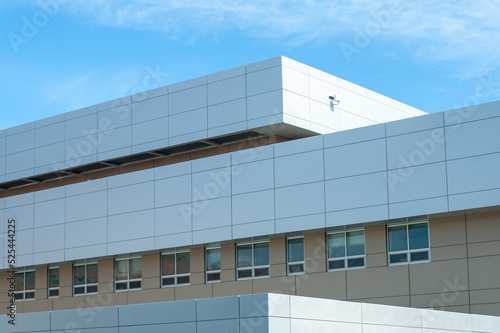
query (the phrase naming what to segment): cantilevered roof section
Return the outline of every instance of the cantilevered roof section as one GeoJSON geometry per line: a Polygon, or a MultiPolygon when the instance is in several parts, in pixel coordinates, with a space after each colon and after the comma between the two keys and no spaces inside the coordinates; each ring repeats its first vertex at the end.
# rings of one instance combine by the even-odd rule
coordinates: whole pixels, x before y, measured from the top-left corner
{"type": "Polygon", "coordinates": [[[0,131],[0,189],[7,189],[93,171],[236,142],[274,134],[293,139],[334,132],[421,115],[426,113],[326,73],[284,57],[277,57],[271,59],[231,69],[95,105],[45,119],[0,131]]]}

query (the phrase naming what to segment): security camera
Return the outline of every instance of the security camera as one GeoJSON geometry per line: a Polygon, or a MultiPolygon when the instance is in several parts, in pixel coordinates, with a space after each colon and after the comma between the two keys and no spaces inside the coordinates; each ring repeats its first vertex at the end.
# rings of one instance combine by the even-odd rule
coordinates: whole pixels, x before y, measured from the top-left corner
{"type": "Polygon", "coordinates": [[[340,103],[341,99],[339,94],[336,94],[332,96],[329,96],[329,98],[331,102],[332,105],[338,105],[340,103]]]}

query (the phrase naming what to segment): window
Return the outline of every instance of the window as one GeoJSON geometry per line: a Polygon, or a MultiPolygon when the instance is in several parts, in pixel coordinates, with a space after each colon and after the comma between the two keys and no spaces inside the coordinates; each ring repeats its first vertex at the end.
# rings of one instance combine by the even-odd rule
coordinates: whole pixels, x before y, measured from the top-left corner
{"type": "Polygon", "coordinates": [[[35,298],[35,270],[27,270],[25,271],[20,271],[15,273],[15,290],[14,294],[15,296],[15,300],[27,300],[35,298]]]}
{"type": "Polygon", "coordinates": [[[162,286],[168,286],[183,285],[190,284],[190,251],[185,251],[183,252],[178,252],[162,254],[162,286]]]}
{"type": "Polygon", "coordinates": [[[59,297],[59,267],[49,267],[48,272],[48,297],[50,298],[59,297]]]}
{"type": "Polygon", "coordinates": [[[365,267],[365,247],[364,230],[359,230],[353,231],[332,233],[327,235],[327,246],[328,270],[333,270],[351,268],[356,268],[365,267]]]}
{"type": "Polygon", "coordinates": [[[206,282],[217,282],[221,280],[221,251],[220,247],[215,248],[206,248],[206,282]]]}
{"type": "Polygon", "coordinates": [[[269,256],[269,242],[261,242],[257,243],[243,244],[237,245],[237,279],[247,279],[254,278],[269,277],[270,273],[269,256]]]}
{"type": "Polygon", "coordinates": [[[297,238],[287,238],[287,271],[289,275],[304,273],[305,272],[304,265],[305,264],[304,259],[304,241],[302,236],[297,238]]]}
{"type": "Polygon", "coordinates": [[[391,225],[387,227],[388,239],[388,260],[389,264],[399,264],[430,261],[429,237],[428,222],[421,222],[419,223],[415,223],[399,225],[391,225]]]}
{"type": "Polygon", "coordinates": [[[117,292],[120,291],[132,290],[141,288],[142,270],[142,261],[140,257],[132,258],[115,259],[115,289],[117,292]]]}
{"type": "Polygon", "coordinates": [[[90,263],[76,264],[73,267],[73,291],[74,295],[78,295],[93,294],[97,293],[98,289],[98,266],[97,262],[88,262],[90,263]]]}

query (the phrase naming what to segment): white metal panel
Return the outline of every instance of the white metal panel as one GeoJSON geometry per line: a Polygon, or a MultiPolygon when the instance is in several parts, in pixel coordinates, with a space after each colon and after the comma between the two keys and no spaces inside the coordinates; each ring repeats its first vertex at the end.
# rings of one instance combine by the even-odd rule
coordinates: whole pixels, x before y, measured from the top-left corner
{"type": "Polygon", "coordinates": [[[324,188],[324,182],[317,182],[315,183],[311,183],[286,187],[276,189],[275,201],[276,203],[276,218],[283,218],[322,213],[325,211],[324,188]]]}
{"type": "Polygon", "coordinates": [[[384,139],[376,139],[368,141],[329,148],[324,150],[325,160],[325,179],[334,179],[376,172],[386,171],[386,144],[384,139]]]}

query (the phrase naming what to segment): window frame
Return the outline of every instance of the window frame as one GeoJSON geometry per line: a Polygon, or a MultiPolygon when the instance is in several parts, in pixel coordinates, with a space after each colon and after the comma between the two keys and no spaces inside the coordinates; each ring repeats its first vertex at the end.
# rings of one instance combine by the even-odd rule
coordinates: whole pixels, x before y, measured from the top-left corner
{"type": "Polygon", "coordinates": [[[15,290],[14,293],[15,302],[35,300],[35,294],[36,288],[34,284],[33,289],[26,290],[26,273],[34,273],[34,281],[36,284],[36,272],[34,268],[32,269],[28,269],[24,268],[26,269],[21,269],[15,272],[14,275],[15,276],[18,274],[23,274],[23,290],[21,291],[15,290]],[[27,293],[31,294],[32,292],[33,296],[34,297],[26,298],[27,293]],[[23,298],[19,299],[15,296],[22,294],[23,298]]]}
{"type": "Polygon", "coordinates": [[[73,296],[92,295],[98,294],[98,288],[96,288],[96,292],[88,292],[88,287],[99,287],[98,286],[98,279],[96,283],[87,283],[88,270],[88,266],[91,265],[97,265],[97,269],[98,267],[98,261],[88,261],[90,262],[78,263],[73,264],[73,296]],[[80,267],[83,266],[84,268],[84,274],[85,272],[84,281],[86,281],[82,284],[75,284],[75,267],[80,267]],[[77,288],[82,288],[83,287],[85,292],[81,293],[76,293],[75,290],[77,288]]]}
{"type": "Polygon", "coordinates": [[[236,253],[236,280],[248,280],[253,279],[270,278],[270,244],[268,240],[263,241],[247,242],[236,244],[236,253]],[[252,256],[251,260],[252,264],[250,266],[242,267],[238,267],[238,248],[242,246],[246,246],[251,245],[252,247],[251,252],[252,256]],[[267,244],[269,258],[268,259],[269,264],[265,265],[255,265],[255,244],[267,244]],[[265,269],[266,267],[268,270],[268,274],[266,275],[255,276],[255,271],[259,269],[265,269]],[[247,270],[251,270],[251,276],[247,277],[239,277],[238,272],[247,270]]]}
{"type": "Polygon", "coordinates": [[[60,288],[60,270],[59,266],[54,266],[52,267],[48,267],[47,272],[47,295],[49,299],[52,298],[59,298],[60,294],[59,292],[60,288]],[[51,270],[57,270],[58,280],[58,282],[57,287],[50,287],[51,282],[50,277],[51,276],[50,273],[51,270]],[[51,297],[51,291],[57,291],[57,295],[52,295],[51,297]]]}
{"type": "Polygon", "coordinates": [[[431,262],[430,237],[429,220],[421,220],[419,221],[415,221],[403,223],[388,224],[386,228],[387,242],[387,258],[388,266],[393,266],[413,264],[426,263],[431,262]],[[410,243],[409,226],[417,224],[427,224],[427,241],[429,246],[426,248],[422,248],[410,250],[410,243]],[[407,250],[395,251],[390,252],[389,244],[390,240],[389,235],[389,228],[397,227],[400,226],[406,226],[406,237],[407,245],[406,243],[407,250]],[[424,260],[411,261],[411,253],[425,252],[423,251],[427,251],[428,255],[428,259],[424,260]],[[396,255],[398,254],[406,254],[407,258],[406,262],[399,262],[391,263],[391,255],[396,255]]]}
{"type": "Polygon", "coordinates": [[[183,286],[187,286],[191,285],[191,266],[189,269],[189,273],[184,273],[178,274],[177,271],[178,270],[177,265],[177,258],[178,254],[185,253],[189,253],[189,267],[191,264],[191,251],[189,248],[188,250],[166,251],[161,253],[160,260],[160,266],[161,278],[160,283],[162,288],[170,287],[183,286]],[[174,261],[175,265],[174,269],[176,274],[170,275],[163,275],[163,255],[174,255],[174,261]],[[189,283],[179,283],[177,279],[183,277],[189,277],[189,283]],[[174,278],[174,284],[164,284],[164,278],[174,278]]]}
{"type": "Polygon", "coordinates": [[[114,282],[115,292],[125,292],[129,291],[142,290],[142,256],[133,256],[135,257],[115,258],[114,263],[114,282]],[[141,261],[141,277],[139,278],[131,279],[130,276],[130,261],[135,259],[140,259],[141,261]],[[116,266],[118,261],[127,261],[127,279],[125,280],[117,280],[117,271],[116,266]],[[136,288],[130,288],[130,283],[133,282],[138,282],[140,283],[140,287],[136,288]],[[118,289],[117,286],[118,283],[125,283],[127,284],[127,288],[123,289],[118,289]]]}
{"type": "Polygon", "coordinates": [[[215,250],[218,249],[219,251],[219,259],[222,264],[221,252],[221,248],[220,246],[216,246],[214,247],[209,247],[205,248],[205,282],[208,283],[214,283],[221,282],[221,278],[222,266],[221,268],[217,270],[213,270],[209,269],[208,262],[208,258],[207,251],[211,250],[215,250]],[[209,280],[208,276],[210,275],[208,274],[219,274],[219,279],[213,280],[209,280]]]}
{"type": "Polygon", "coordinates": [[[292,237],[287,237],[286,240],[286,251],[287,271],[287,275],[289,276],[305,274],[305,243],[304,236],[296,236],[292,237]],[[300,261],[296,261],[290,262],[289,259],[289,242],[290,240],[294,240],[297,239],[302,239],[303,255],[304,260],[300,261]],[[296,272],[290,272],[290,266],[292,266],[293,265],[302,265],[303,269],[302,271],[296,272]]]}
{"type": "Polygon", "coordinates": [[[366,268],[366,246],[365,229],[352,229],[354,230],[336,231],[328,232],[326,235],[326,244],[327,270],[328,272],[335,271],[349,270],[360,269],[366,268]],[[348,251],[347,234],[353,232],[357,232],[359,231],[363,231],[363,235],[364,253],[363,255],[349,256],[348,251]],[[344,242],[345,256],[341,257],[330,258],[328,248],[329,250],[328,236],[335,234],[344,234],[344,242]],[[348,265],[349,259],[358,259],[362,257],[364,262],[363,266],[359,266],[349,267],[348,265]],[[344,267],[340,268],[330,268],[330,262],[335,261],[339,261],[344,259],[344,267]]]}

